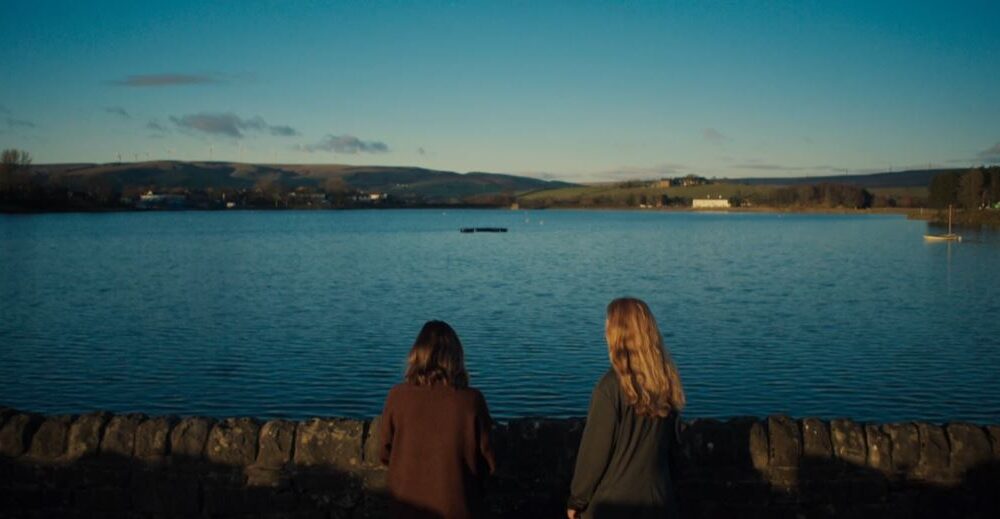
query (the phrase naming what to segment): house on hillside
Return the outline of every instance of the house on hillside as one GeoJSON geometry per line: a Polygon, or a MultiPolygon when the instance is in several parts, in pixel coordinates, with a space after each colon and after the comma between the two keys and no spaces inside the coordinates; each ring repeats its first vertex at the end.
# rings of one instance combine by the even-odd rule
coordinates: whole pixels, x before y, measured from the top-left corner
{"type": "Polygon", "coordinates": [[[155,193],[151,190],[141,195],[135,206],[138,209],[184,209],[187,205],[187,196],[178,194],[169,194],[155,193]]]}

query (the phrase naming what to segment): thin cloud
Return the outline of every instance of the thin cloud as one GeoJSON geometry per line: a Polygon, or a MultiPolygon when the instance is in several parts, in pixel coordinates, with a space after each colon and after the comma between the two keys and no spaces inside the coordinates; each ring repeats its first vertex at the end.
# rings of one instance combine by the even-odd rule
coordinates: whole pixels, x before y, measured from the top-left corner
{"type": "Polygon", "coordinates": [[[268,130],[271,135],[280,136],[295,136],[300,135],[298,131],[291,127],[286,125],[274,125],[268,127],[268,130]]]}
{"type": "Polygon", "coordinates": [[[11,113],[9,109],[7,109],[4,105],[0,105],[0,114],[9,114],[11,113]]]}
{"type": "Polygon", "coordinates": [[[115,80],[111,81],[112,84],[130,87],[156,87],[190,85],[222,83],[220,79],[214,76],[194,74],[146,74],[144,75],[130,75],[123,79],[115,80]]]}
{"type": "Polygon", "coordinates": [[[991,147],[978,153],[977,156],[980,159],[990,162],[1000,162],[1000,142],[991,147]]]}
{"type": "Polygon", "coordinates": [[[222,135],[238,139],[245,137],[246,132],[265,132],[277,136],[294,136],[300,133],[288,125],[269,125],[263,118],[256,116],[245,120],[233,113],[199,113],[180,116],[171,116],[169,120],[182,129],[192,130],[213,135],[222,135]]]}
{"type": "Polygon", "coordinates": [[[379,141],[365,141],[351,135],[335,135],[329,134],[317,143],[304,145],[299,145],[297,149],[301,151],[309,152],[326,151],[347,154],[369,153],[372,154],[385,153],[389,151],[389,147],[386,143],[379,141]]]}
{"type": "Polygon", "coordinates": [[[730,167],[737,169],[771,172],[794,173],[810,175],[813,174],[824,174],[827,176],[839,176],[845,174],[852,175],[878,173],[887,171],[887,169],[871,168],[852,168],[836,167],[828,165],[802,166],[777,164],[773,163],[751,162],[752,163],[737,164],[730,167]]]}
{"type": "Polygon", "coordinates": [[[737,164],[732,166],[733,168],[742,169],[768,171],[800,171],[811,168],[792,166],[786,166],[777,164],[759,163],[755,163],[751,164],[737,164]]]}
{"type": "Polygon", "coordinates": [[[426,156],[427,153],[425,149],[426,148],[420,147],[417,149],[417,153],[422,156],[426,156]]]}
{"type": "Polygon", "coordinates": [[[714,144],[722,144],[726,142],[731,140],[729,137],[723,134],[714,128],[705,128],[702,132],[703,138],[707,141],[714,144]]]}
{"type": "Polygon", "coordinates": [[[129,113],[121,107],[107,107],[103,110],[107,113],[119,116],[125,119],[130,119],[131,117],[129,113]]]}
{"type": "Polygon", "coordinates": [[[145,128],[156,132],[165,133],[169,131],[168,128],[161,124],[155,120],[151,120],[146,124],[145,128]]]}
{"type": "Polygon", "coordinates": [[[23,129],[34,128],[37,126],[33,122],[25,120],[11,118],[7,117],[5,121],[10,129],[23,129]]]}

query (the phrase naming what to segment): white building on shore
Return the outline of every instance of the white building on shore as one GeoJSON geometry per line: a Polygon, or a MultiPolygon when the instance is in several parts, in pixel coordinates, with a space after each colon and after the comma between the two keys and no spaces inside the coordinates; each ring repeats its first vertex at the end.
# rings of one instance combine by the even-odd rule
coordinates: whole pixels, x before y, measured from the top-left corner
{"type": "Polygon", "coordinates": [[[717,209],[730,208],[730,203],[728,199],[719,198],[717,199],[706,198],[702,199],[692,199],[692,208],[697,209],[717,209]]]}

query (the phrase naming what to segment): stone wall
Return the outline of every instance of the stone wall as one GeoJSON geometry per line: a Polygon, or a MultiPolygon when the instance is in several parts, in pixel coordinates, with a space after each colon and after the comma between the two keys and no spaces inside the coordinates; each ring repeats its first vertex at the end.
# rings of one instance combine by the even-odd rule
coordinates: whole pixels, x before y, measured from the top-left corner
{"type": "MultiPolygon", "coordinates": [[[[156,417],[133,414],[114,415],[101,412],[77,416],[45,416],[0,407],[0,517],[381,517],[386,509],[385,470],[377,461],[378,420],[312,419],[306,421],[156,417]]],[[[845,420],[794,419],[776,415],[765,419],[693,420],[683,423],[673,473],[683,515],[690,517],[824,517],[862,516],[997,517],[1000,507],[1000,426],[980,426],[958,423],[942,426],[925,423],[866,424],[845,420]]],[[[496,425],[495,442],[500,467],[489,483],[488,507],[499,517],[564,517],[564,505],[583,420],[522,419],[496,425]]]]}

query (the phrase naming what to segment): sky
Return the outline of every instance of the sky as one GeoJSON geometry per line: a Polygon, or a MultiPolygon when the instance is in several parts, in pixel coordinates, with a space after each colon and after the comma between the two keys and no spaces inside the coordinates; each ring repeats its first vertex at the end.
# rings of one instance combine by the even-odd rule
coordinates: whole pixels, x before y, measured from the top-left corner
{"type": "Polygon", "coordinates": [[[0,147],[27,149],[38,163],[161,159],[416,166],[443,170],[502,172],[573,181],[655,178],[693,174],[711,177],[807,176],[1000,163],[1000,2],[843,1],[759,2],[556,2],[478,2],[94,1],[0,0],[0,147]]]}

